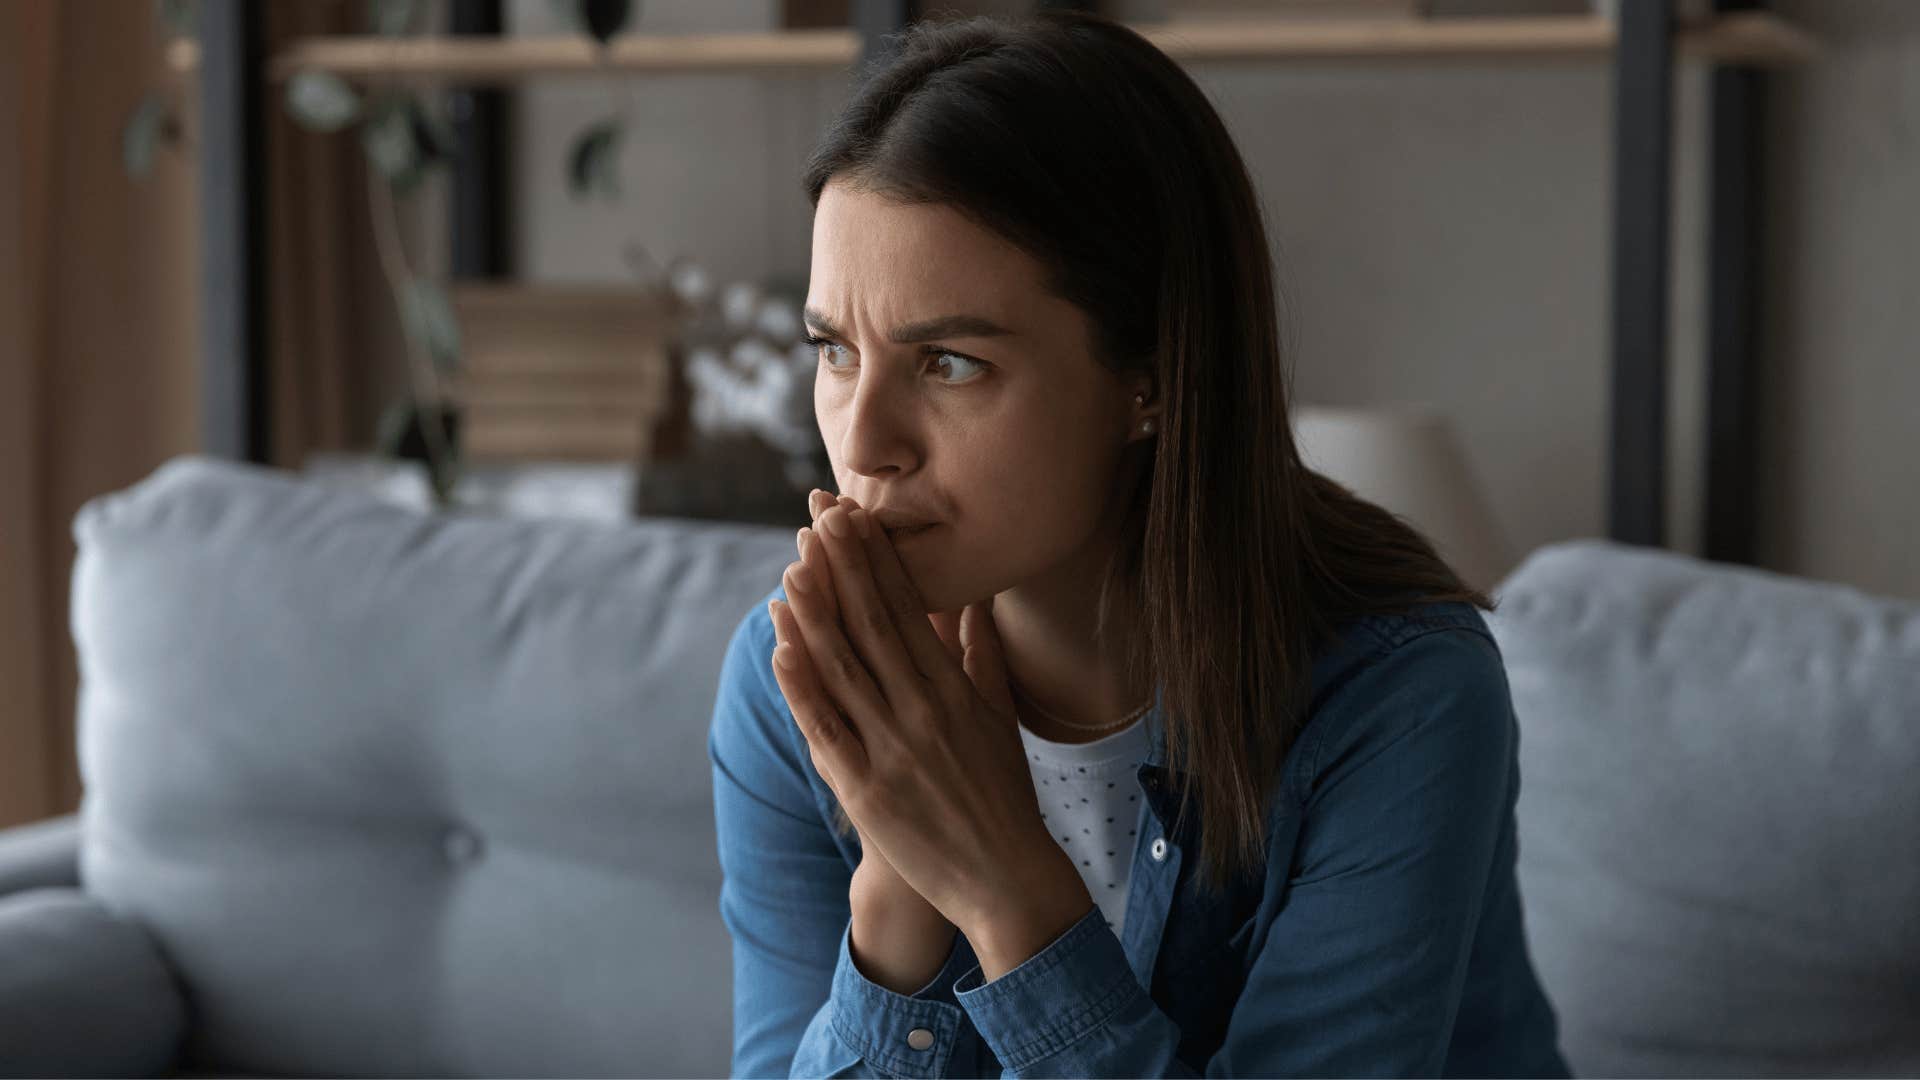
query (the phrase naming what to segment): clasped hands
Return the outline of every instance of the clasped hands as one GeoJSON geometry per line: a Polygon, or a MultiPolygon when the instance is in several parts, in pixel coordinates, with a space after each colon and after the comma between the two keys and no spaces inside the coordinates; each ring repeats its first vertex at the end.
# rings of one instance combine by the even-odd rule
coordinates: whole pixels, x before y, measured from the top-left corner
{"type": "Polygon", "coordinates": [[[859,833],[923,899],[970,938],[989,980],[1035,953],[1093,906],[1091,895],[1041,819],[989,599],[954,612],[928,613],[885,531],[853,499],[816,490],[808,501],[817,527],[802,528],[795,539],[801,559],[787,567],[783,580],[788,600],[769,603],[777,640],[772,670],[818,769],[859,833]]]}

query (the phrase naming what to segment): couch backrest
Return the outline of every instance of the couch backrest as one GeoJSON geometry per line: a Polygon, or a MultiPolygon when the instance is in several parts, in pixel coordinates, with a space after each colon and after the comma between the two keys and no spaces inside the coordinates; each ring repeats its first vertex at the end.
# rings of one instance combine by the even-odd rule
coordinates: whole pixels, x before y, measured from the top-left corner
{"type": "Polygon", "coordinates": [[[1500,609],[1487,618],[1503,652],[1520,726],[1519,869],[1532,956],[1562,1022],[1562,1045],[1577,1076],[1920,1075],[1920,605],[1875,598],[1855,590],[1601,541],[1580,541],[1538,549],[1497,590],[1500,609]]]}
{"type": "Polygon", "coordinates": [[[85,887],[152,931],[189,993],[194,1023],[189,1064],[203,1069],[341,1075],[725,1075],[731,1047],[730,945],[716,908],[719,883],[705,742],[720,661],[730,633],[793,556],[786,529],[663,520],[617,524],[424,514],[277,471],[192,456],[173,460],[134,488],[91,501],[76,518],[73,628],[81,667],[82,873],[85,887]]]}

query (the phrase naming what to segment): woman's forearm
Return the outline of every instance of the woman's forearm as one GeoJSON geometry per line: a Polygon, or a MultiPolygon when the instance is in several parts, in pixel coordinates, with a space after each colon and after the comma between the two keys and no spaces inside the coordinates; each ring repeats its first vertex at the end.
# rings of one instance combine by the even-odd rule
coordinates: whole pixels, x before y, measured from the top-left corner
{"type": "Polygon", "coordinates": [[[936,912],[922,905],[917,909],[901,910],[901,906],[869,901],[854,903],[850,933],[850,951],[857,970],[870,981],[896,993],[910,995],[922,988],[941,971],[955,943],[956,927],[936,912]]]}

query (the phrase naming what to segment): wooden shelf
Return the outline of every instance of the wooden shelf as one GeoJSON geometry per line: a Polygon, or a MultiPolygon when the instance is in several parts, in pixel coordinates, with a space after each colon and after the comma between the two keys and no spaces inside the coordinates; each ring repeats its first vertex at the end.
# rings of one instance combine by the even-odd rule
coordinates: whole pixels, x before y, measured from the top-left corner
{"type": "MultiPolygon", "coordinates": [[[[1597,16],[1535,16],[1311,21],[1253,20],[1211,20],[1138,26],[1137,30],[1171,56],[1186,62],[1294,60],[1310,61],[1447,60],[1533,61],[1559,59],[1601,59],[1613,53],[1617,31],[1610,20],[1597,16]]],[[[1785,20],[1771,14],[1750,12],[1724,15],[1707,22],[1683,26],[1677,36],[1681,56],[1709,62],[1782,66],[1806,62],[1818,52],[1815,39],[1785,20]]]]}
{"type": "Polygon", "coordinates": [[[845,70],[852,67],[862,48],[858,33],[844,29],[775,32],[672,35],[629,35],[616,38],[604,52],[584,37],[434,38],[325,37],[297,40],[268,62],[268,78],[278,81],[304,69],[324,69],[354,79],[406,75],[469,83],[509,83],[536,76],[588,76],[618,73],[845,70]]]}
{"type": "MultiPolygon", "coordinates": [[[[268,77],[278,82],[301,70],[323,69],[360,81],[403,77],[472,84],[507,84],[537,77],[661,73],[849,70],[861,52],[858,33],[838,28],[755,33],[622,36],[604,53],[582,37],[437,38],[321,37],[299,39],[269,60],[268,77]]],[[[1177,60],[1196,63],[1276,61],[1325,62],[1440,61],[1519,62],[1605,59],[1616,46],[1615,26],[1598,15],[1319,20],[1210,19],[1136,25],[1136,29],[1177,60]]],[[[1697,61],[1779,67],[1807,62],[1819,54],[1816,40],[1786,20],[1765,12],[1741,12],[1682,27],[1677,34],[1680,56],[1697,61]]],[[[191,72],[197,65],[197,51],[190,42],[176,42],[167,55],[176,71],[191,72]]]]}

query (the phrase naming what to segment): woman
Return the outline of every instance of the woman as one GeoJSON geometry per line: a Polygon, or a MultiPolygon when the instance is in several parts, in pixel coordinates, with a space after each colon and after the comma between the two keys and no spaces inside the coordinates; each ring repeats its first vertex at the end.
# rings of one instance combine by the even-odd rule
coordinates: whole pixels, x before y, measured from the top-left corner
{"type": "Polygon", "coordinates": [[[734,938],[735,1076],[1568,1075],[1527,953],[1515,876],[1516,729],[1501,657],[1477,609],[1492,610],[1403,522],[1303,466],[1291,438],[1266,234],[1247,171],[1206,97],[1176,65],[1131,31],[1088,15],[918,25],[826,133],[806,172],[816,218],[806,320],[819,356],[814,403],[840,494],[814,492],[796,563],[728,647],[710,739],[725,922],[734,938]]]}

